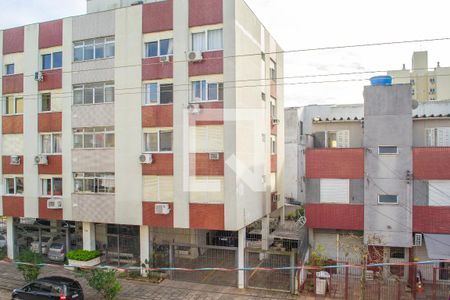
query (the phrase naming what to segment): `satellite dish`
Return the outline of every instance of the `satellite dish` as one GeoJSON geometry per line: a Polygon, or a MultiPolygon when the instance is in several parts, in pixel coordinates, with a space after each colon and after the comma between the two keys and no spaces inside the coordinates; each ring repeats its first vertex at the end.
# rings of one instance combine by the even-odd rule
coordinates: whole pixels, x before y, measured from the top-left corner
{"type": "Polygon", "coordinates": [[[417,108],[419,104],[417,100],[412,100],[412,109],[416,109],[417,108]]]}

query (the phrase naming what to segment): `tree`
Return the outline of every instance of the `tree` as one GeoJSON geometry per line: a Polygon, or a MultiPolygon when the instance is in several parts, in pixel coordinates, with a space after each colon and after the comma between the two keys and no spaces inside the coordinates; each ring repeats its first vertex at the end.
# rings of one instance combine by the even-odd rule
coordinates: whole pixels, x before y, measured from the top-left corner
{"type": "Polygon", "coordinates": [[[22,249],[19,253],[17,260],[16,259],[17,265],[17,269],[21,272],[23,277],[26,282],[29,282],[37,279],[39,275],[42,261],[42,257],[39,253],[35,253],[28,249],[22,249]]]}
{"type": "Polygon", "coordinates": [[[84,271],[83,270],[82,275],[87,281],[89,286],[95,290],[106,300],[113,300],[122,289],[121,283],[117,279],[117,271],[112,269],[103,269],[95,268],[95,269],[84,271]]]}

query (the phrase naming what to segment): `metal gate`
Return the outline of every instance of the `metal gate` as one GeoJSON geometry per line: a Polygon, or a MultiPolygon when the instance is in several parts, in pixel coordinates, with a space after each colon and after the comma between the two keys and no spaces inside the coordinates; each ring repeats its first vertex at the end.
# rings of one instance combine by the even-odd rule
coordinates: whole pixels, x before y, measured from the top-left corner
{"type": "Polygon", "coordinates": [[[108,225],[107,242],[105,254],[107,263],[111,265],[122,266],[140,266],[140,250],[139,227],[135,226],[108,225]]]}

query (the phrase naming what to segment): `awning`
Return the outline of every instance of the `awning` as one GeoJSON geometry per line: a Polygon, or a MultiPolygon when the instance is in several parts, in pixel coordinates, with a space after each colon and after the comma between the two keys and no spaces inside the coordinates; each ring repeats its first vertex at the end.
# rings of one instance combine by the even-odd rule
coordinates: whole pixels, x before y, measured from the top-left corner
{"type": "Polygon", "coordinates": [[[427,252],[429,259],[450,259],[450,234],[424,234],[427,252]]]}

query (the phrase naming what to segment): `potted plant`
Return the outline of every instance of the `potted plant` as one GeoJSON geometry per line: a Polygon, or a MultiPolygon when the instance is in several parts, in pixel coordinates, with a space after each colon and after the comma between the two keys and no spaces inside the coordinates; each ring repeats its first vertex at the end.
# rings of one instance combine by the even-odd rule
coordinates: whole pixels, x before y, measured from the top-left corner
{"type": "Polygon", "coordinates": [[[77,250],[68,251],[67,256],[69,266],[74,267],[91,267],[97,265],[101,263],[100,257],[101,255],[100,251],[94,250],[92,251],[79,249],[77,250]]]}

